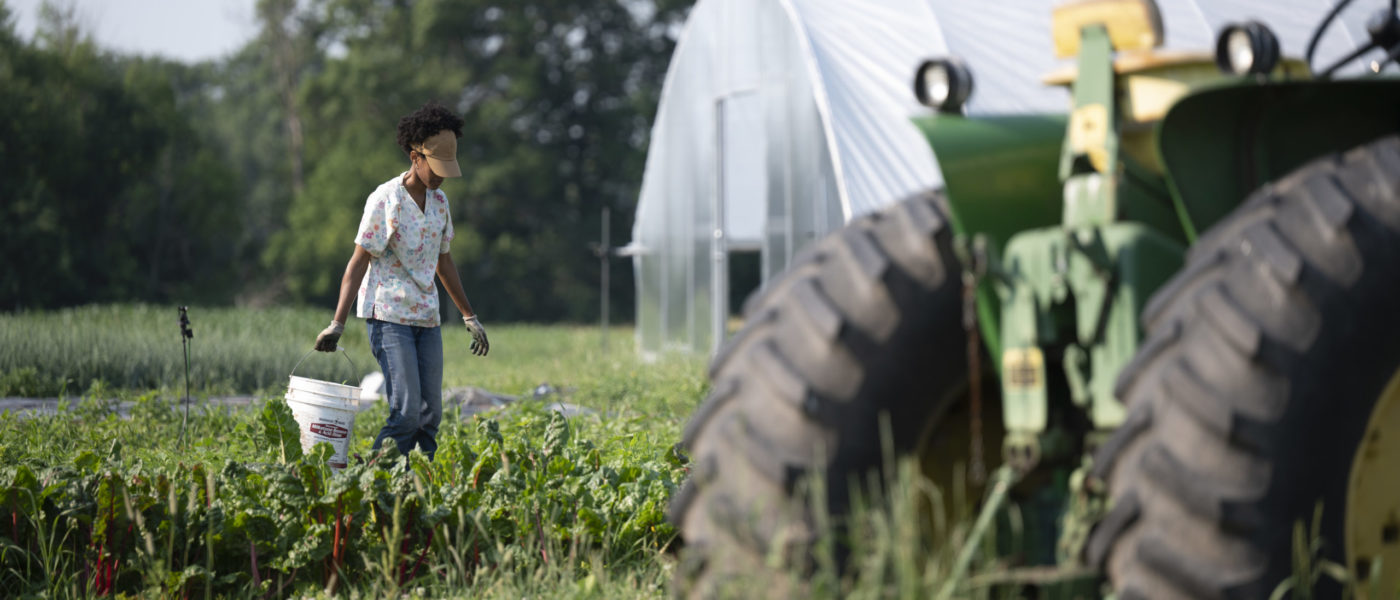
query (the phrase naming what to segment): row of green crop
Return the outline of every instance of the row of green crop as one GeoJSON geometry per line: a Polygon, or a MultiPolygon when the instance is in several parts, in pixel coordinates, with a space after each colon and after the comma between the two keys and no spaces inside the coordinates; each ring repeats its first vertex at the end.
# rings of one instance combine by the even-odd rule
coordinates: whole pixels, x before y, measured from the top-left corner
{"type": "MultiPolygon", "coordinates": [[[[49,312],[0,313],[0,394],[48,397],[83,394],[97,381],[116,388],[146,389],[183,387],[185,364],[176,307],[141,305],[84,306],[49,312]]],[[[330,319],[330,310],[279,308],[270,309],[190,308],[192,327],[190,374],[193,387],[229,393],[262,390],[282,384],[302,354],[309,350],[317,333],[330,319]]],[[[354,352],[355,369],[346,360],[308,360],[298,372],[320,379],[357,381],[375,365],[364,342],[366,335],[362,326],[348,329],[343,344],[354,352]]]]}
{"type": "MultiPolygon", "coordinates": [[[[166,389],[183,393],[185,366],[176,306],[100,305],[49,311],[0,313],[0,396],[48,397],[88,395],[93,386],[134,390],[166,389]]],[[[196,393],[229,394],[279,390],[301,358],[297,374],[320,379],[356,383],[378,367],[369,350],[364,321],[353,317],[340,344],[347,350],[343,355],[305,354],[332,315],[329,308],[193,308],[188,309],[195,337],[190,341],[190,384],[196,393]]],[[[611,350],[604,352],[597,327],[512,325],[488,322],[492,343],[489,357],[470,356],[470,338],[458,322],[444,325],[445,386],[471,385],[516,395],[543,382],[587,389],[638,368],[628,327],[616,327],[610,333],[611,350]]],[[[690,379],[700,372],[697,364],[648,366],[690,379]]]]}
{"type": "Polygon", "coordinates": [[[85,406],[53,417],[0,417],[0,571],[0,595],[96,596],[118,592],[177,597],[319,594],[349,587],[376,596],[412,588],[459,589],[496,570],[553,564],[586,575],[597,565],[619,566],[653,560],[675,533],[664,520],[664,507],[684,474],[683,459],[635,420],[567,419],[537,406],[522,405],[490,418],[448,419],[439,435],[440,447],[432,463],[418,452],[405,459],[390,451],[336,472],[325,466],[327,446],[302,457],[297,426],[284,402],[273,398],[254,412],[200,411],[193,415],[188,436],[199,444],[179,442],[180,412],[148,395],[130,421],[101,415],[101,407],[85,406]],[[41,438],[70,433],[81,441],[106,432],[115,441],[102,448],[67,447],[41,438]]]}

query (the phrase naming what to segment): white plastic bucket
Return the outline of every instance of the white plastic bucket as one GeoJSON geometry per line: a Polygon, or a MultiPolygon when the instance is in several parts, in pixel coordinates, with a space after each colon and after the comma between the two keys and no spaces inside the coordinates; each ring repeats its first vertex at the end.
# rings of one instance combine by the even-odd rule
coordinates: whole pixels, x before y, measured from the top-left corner
{"type": "Polygon", "coordinates": [[[327,464],[333,468],[342,469],[348,465],[348,451],[353,430],[360,389],[357,387],[291,375],[286,400],[300,428],[300,441],[304,452],[309,452],[315,444],[324,442],[331,445],[335,451],[327,464]]]}

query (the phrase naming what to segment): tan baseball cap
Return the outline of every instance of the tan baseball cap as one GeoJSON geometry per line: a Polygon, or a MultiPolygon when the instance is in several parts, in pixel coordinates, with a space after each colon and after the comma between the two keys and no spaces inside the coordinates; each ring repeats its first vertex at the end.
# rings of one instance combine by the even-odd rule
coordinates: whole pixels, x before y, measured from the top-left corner
{"type": "Polygon", "coordinates": [[[453,131],[445,129],[428,138],[416,148],[427,160],[432,172],[442,177],[449,178],[461,177],[462,173],[456,158],[457,141],[453,131]]]}

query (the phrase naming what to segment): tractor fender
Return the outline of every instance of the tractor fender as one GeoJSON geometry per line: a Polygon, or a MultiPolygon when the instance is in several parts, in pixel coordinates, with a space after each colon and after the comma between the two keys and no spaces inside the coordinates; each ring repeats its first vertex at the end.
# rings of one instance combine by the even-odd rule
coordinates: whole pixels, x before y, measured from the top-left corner
{"type": "Polygon", "coordinates": [[[1400,79],[1372,78],[1366,79],[1322,81],[1312,80],[1240,84],[1239,80],[1200,90],[1179,100],[1159,124],[1159,150],[1170,190],[1188,236],[1192,239],[1226,216],[1255,190],[1318,157],[1352,148],[1400,130],[1400,79]]]}

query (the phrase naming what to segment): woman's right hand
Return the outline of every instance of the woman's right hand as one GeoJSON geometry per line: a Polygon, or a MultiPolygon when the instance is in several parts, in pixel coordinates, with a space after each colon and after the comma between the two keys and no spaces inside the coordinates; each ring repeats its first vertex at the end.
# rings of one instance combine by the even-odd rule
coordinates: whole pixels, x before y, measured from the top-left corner
{"type": "Polygon", "coordinates": [[[344,324],[338,321],[333,320],[330,325],[319,334],[315,343],[314,349],[323,352],[332,352],[336,350],[338,346],[338,341],[344,331],[344,324]]]}

